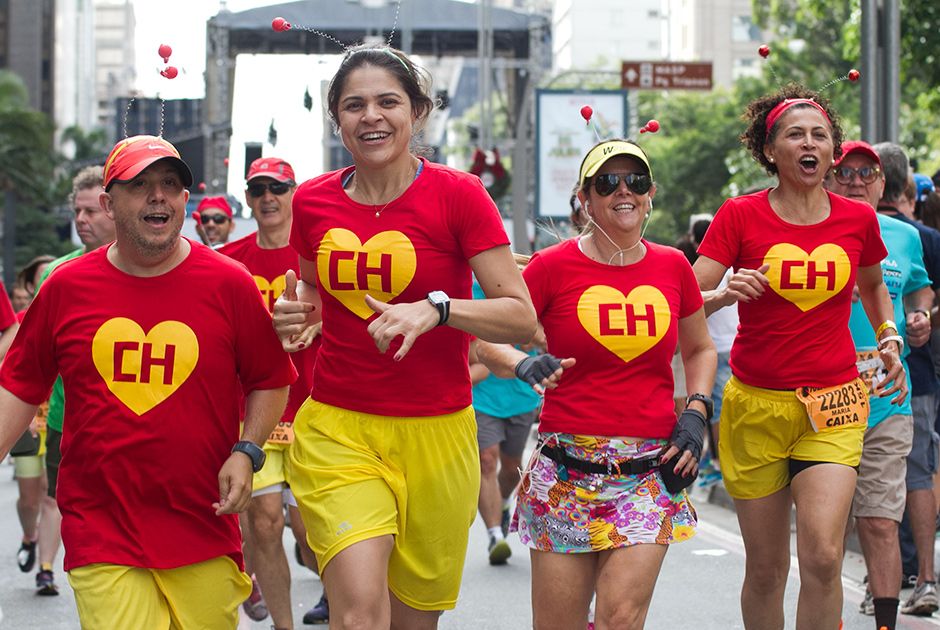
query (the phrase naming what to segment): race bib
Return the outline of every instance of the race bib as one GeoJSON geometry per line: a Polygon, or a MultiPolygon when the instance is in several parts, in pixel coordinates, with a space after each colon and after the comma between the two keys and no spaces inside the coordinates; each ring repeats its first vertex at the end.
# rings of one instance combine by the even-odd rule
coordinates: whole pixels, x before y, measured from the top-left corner
{"type": "Polygon", "coordinates": [[[288,445],[294,441],[294,432],[292,423],[280,421],[267,439],[267,443],[273,444],[288,445]]]}
{"type": "Polygon", "coordinates": [[[887,377],[887,371],[880,357],[878,350],[874,350],[858,351],[856,365],[859,372],[859,377],[863,380],[869,391],[870,396],[873,392],[873,385],[880,383],[887,377]]]}
{"type": "Polygon", "coordinates": [[[866,426],[869,414],[868,386],[859,378],[845,384],[825,388],[802,387],[796,389],[797,397],[805,407],[812,427],[816,432],[861,424],[866,426]]]}

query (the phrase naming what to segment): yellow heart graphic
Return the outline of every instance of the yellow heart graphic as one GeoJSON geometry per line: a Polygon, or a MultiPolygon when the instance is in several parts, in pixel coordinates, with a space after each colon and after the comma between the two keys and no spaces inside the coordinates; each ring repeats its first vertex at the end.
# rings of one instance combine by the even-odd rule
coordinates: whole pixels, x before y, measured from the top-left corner
{"type": "Polygon", "coordinates": [[[416,253],[413,245],[406,235],[398,231],[389,231],[378,233],[364,243],[351,231],[340,228],[333,228],[326,233],[320,243],[317,256],[317,266],[319,286],[327,291],[351,311],[363,319],[367,319],[375,313],[366,305],[364,298],[367,293],[380,301],[387,302],[401,294],[413,279],[416,269],[416,253]]]}
{"type": "Polygon", "coordinates": [[[579,299],[577,310],[580,323],[588,333],[606,348],[625,362],[630,361],[652,348],[664,337],[671,323],[671,313],[668,302],[660,290],[650,285],[637,286],[626,296],[618,289],[604,285],[596,285],[587,289],[579,299]]]}
{"type": "Polygon", "coordinates": [[[253,275],[256,285],[261,293],[264,301],[270,312],[273,312],[273,307],[276,300],[283,292],[285,288],[285,276],[282,274],[269,282],[266,278],[258,275],[253,275]]]}
{"type": "Polygon", "coordinates": [[[199,345],[195,334],[187,325],[177,321],[165,321],[156,325],[147,333],[133,320],[121,317],[108,320],[100,327],[93,338],[92,351],[95,367],[106,383],[110,391],[130,409],[138,415],[142,415],[171,396],[188,378],[194,369],[199,358],[199,345]]]}
{"type": "Polygon", "coordinates": [[[779,243],[770,248],[762,261],[770,266],[766,275],[773,290],[805,312],[819,305],[839,293],[845,286],[851,274],[851,263],[848,256],[842,248],[831,243],[818,246],[809,254],[798,246],[788,243],[779,243]]]}

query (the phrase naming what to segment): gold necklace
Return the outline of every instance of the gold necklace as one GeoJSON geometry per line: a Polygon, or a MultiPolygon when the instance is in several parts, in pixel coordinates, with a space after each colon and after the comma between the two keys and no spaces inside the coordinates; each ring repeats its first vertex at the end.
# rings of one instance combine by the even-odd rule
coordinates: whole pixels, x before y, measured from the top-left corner
{"type": "MultiPolygon", "coordinates": [[[[417,167],[412,165],[410,176],[406,181],[405,185],[387,202],[383,205],[381,209],[375,210],[375,218],[380,218],[381,214],[390,204],[404,193],[417,176],[417,167]]],[[[373,206],[373,209],[377,208],[378,204],[369,204],[373,206]]]]}

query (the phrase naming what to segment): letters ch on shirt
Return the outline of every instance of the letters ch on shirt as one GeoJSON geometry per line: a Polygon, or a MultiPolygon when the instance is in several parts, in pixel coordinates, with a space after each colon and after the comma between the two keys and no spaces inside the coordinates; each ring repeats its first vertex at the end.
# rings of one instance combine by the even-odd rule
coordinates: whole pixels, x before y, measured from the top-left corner
{"type": "Polygon", "coordinates": [[[326,233],[320,243],[317,255],[317,269],[319,285],[352,312],[366,320],[374,314],[365,302],[365,295],[369,294],[380,301],[387,302],[401,294],[408,286],[415,275],[417,260],[415,248],[406,235],[398,231],[387,231],[378,233],[363,243],[357,235],[347,229],[333,228],[326,233]]]}
{"type": "Polygon", "coordinates": [[[604,285],[596,285],[587,289],[580,297],[577,309],[579,321],[584,329],[602,345],[622,360],[628,362],[652,348],[664,337],[670,326],[672,317],[669,305],[663,293],[655,287],[648,285],[637,286],[626,295],[616,288],[604,285]]]}
{"type": "Polygon", "coordinates": [[[178,321],[163,321],[154,326],[146,334],[138,323],[130,319],[119,317],[106,321],[97,331],[92,342],[92,353],[95,366],[110,391],[137,415],[142,415],[168,398],[186,381],[194,369],[199,358],[199,345],[195,333],[185,324],[178,321]]]}
{"type": "Polygon", "coordinates": [[[273,312],[273,307],[277,299],[284,291],[286,284],[284,275],[283,274],[270,281],[262,276],[257,275],[253,275],[254,280],[262,296],[264,302],[270,312],[273,312]]]}
{"type": "Polygon", "coordinates": [[[839,293],[847,285],[851,272],[851,263],[847,254],[840,246],[829,243],[818,246],[810,254],[800,247],[789,243],[778,243],[770,248],[762,261],[770,266],[766,275],[773,291],[805,312],[819,305],[839,293]]]}

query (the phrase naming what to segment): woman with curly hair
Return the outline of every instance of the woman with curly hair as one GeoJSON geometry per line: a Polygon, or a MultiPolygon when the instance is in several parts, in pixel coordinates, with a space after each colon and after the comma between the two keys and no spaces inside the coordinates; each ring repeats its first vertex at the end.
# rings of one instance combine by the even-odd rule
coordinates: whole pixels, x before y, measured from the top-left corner
{"type": "Polygon", "coordinates": [[[842,606],[841,568],[844,533],[854,491],[868,411],[869,384],[859,380],[848,322],[855,284],[876,336],[887,378],[871,385],[875,394],[901,401],[907,396],[904,371],[899,359],[902,341],[891,318],[893,312],[879,263],[886,255],[873,208],[825,191],[822,181],[841,152],[842,132],[835,112],[818,93],[790,84],[774,94],[752,101],[744,114],[749,126],[741,138],[756,160],[777,182],[776,187],[727,200],[720,208],[700,247],[694,270],[704,294],[706,314],[737,301],[741,325],[729,358],[733,375],[725,389],[721,413],[719,448],[725,485],[735,504],[746,551],[746,572],[740,600],[745,627],[764,630],[784,627],[783,601],[788,572],[791,505],[796,505],[797,554],[801,581],[796,628],[838,628],[842,606]],[[735,271],[726,288],[714,290],[729,267],[735,271]]]}

